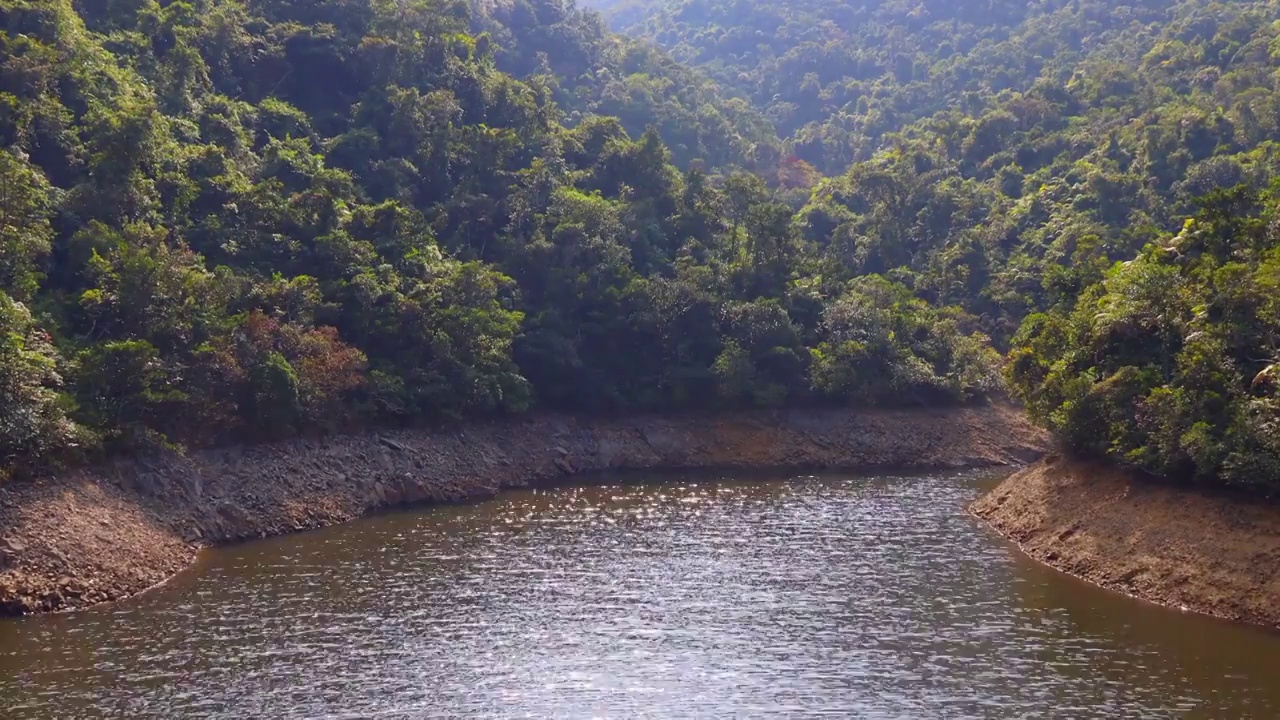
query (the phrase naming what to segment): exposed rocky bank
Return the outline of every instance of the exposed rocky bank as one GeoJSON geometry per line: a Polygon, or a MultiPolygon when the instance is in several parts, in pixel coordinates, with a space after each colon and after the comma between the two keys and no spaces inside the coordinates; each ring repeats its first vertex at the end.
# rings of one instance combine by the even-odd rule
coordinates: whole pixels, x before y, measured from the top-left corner
{"type": "Polygon", "coordinates": [[[160,583],[188,566],[202,547],[340,523],[377,510],[408,504],[453,502],[489,497],[502,489],[551,482],[582,473],[625,469],[770,468],[941,468],[1009,465],[1035,460],[1047,446],[1047,437],[1012,407],[988,406],[939,410],[853,412],[840,410],[761,412],[714,416],[595,418],[540,416],[464,427],[454,431],[402,431],[338,437],[124,461],[36,483],[0,485],[0,616],[78,608],[123,598],[160,583]]]}
{"type": "Polygon", "coordinates": [[[1166,606],[1280,628],[1280,505],[1160,484],[1100,465],[1050,457],[1017,473],[972,505],[971,511],[1021,547],[1031,557],[1089,582],[1166,606]]]}

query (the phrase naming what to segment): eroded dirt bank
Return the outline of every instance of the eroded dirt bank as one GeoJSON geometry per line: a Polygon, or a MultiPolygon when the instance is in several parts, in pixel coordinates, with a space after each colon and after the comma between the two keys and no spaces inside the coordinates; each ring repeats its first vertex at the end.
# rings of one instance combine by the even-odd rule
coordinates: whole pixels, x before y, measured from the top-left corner
{"type": "Polygon", "coordinates": [[[1092,583],[1160,604],[1234,620],[1280,627],[1280,505],[1252,502],[1233,496],[1205,493],[1153,483],[1104,466],[1050,457],[1017,473],[971,506],[972,512],[1022,548],[1031,557],[1092,583]]]}
{"type": "Polygon", "coordinates": [[[996,405],[944,410],[856,412],[831,410],[746,413],[719,416],[637,417],[605,420],[542,416],[461,428],[450,432],[405,431],[328,438],[121,462],[33,484],[15,482],[0,488],[0,616],[82,607],[127,596],[159,583],[187,566],[201,547],[339,523],[373,511],[403,504],[459,501],[489,496],[504,488],[548,482],[579,473],[615,469],[676,468],[924,468],[1004,465],[1032,461],[1046,448],[1046,437],[1012,408],[996,405]]]}

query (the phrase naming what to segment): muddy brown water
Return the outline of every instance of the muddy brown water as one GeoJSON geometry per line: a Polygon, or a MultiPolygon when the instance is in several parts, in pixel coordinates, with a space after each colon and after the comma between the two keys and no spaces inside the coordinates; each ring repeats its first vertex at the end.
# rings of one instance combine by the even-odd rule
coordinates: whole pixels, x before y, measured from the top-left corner
{"type": "Polygon", "coordinates": [[[482,504],[389,514],[334,528],[210,551],[194,568],[165,586],[128,602],[78,613],[0,622],[0,716],[4,718],[662,718],[707,717],[1027,718],[1280,718],[1280,635],[1147,605],[1092,587],[1030,562],[963,512],[965,504],[993,482],[991,475],[937,474],[922,476],[731,478],[687,476],[512,493],[482,504]]]}

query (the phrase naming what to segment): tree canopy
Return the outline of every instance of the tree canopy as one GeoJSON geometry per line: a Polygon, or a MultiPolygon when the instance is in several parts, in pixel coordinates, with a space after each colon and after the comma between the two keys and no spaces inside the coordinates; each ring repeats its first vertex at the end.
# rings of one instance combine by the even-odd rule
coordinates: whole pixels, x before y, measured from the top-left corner
{"type": "MultiPolygon", "coordinates": [[[[651,41],[719,81],[727,93],[749,99],[779,130],[783,159],[810,165],[830,178],[816,184],[794,221],[798,233],[817,247],[824,276],[847,278],[879,274],[895,279],[930,304],[963,306],[1008,355],[1009,388],[1072,449],[1164,477],[1280,490],[1277,407],[1273,401],[1278,307],[1268,301],[1276,237],[1274,190],[1280,134],[1280,7],[1273,2],[1214,2],[1210,0],[986,2],[671,0],[597,0],[616,28],[651,41]]],[[[781,187],[786,174],[756,168],[781,187]]]]}
{"type": "Polygon", "coordinates": [[[46,472],[57,462],[163,447],[183,448],[523,412],[535,407],[587,412],[823,404],[912,405],[965,402],[1010,390],[1074,449],[1162,476],[1280,489],[1276,381],[1275,178],[1280,137],[1280,9],[1273,0],[1072,0],[952,2],[937,0],[596,0],[608,19],[563,0],[0,0],[0,475],[46,472]]]}
{"type": "Polygon", "coordinates": [[[1014,341],[1007,370],[1011,386],[1036,417],[1057,432],[1071,449],[1162,477],[1275,492],[1280,483],[1280,187],[1262,196],[1247,187],[1216,191],[1201,200],[1199,212],[1178,232],[1146,247],[1137,258],[1114,266],[1074,301],[1028,317],[1014,341]]]}
{"type": "Polygon", "coordinates": [[[724,99],[711,82],[652,48],[608,34],[596,16],[550,0],[474,6],[448,0],[0,0],[0,461],[7,476],[41,472],[56,460],[160,447],[185,447],[525,411],[534,405],[581,411],[752,406],[832,402],[898,403],[955,402],[989,392],[998,384],[996,358],[963,310],[932,307],[888,279],[825,277],[814,248],[792,225],[793,210],[747,170],[774,135],[744,101],[724,99]]]}

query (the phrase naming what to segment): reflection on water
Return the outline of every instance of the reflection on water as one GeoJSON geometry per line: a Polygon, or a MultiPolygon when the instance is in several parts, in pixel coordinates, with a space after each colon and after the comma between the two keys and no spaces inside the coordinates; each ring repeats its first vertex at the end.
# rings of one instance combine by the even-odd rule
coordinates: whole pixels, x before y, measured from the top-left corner
{"type": "Polygon", "coordinates": [[[1099,590],[1032,564],[962,512],[984,480],[973,475],[914,477],[825,476],[789,482],[688,477],[664,484],[629,483],[510,494],[490,503],[389,515],[341,527],[212,551],[194,571],[139,599],[82,613],[0,623],[0,707],[4,718],[634,717],[1209,718],[1280,718],[1280,635],[1151,607],[1099,590]]]}

